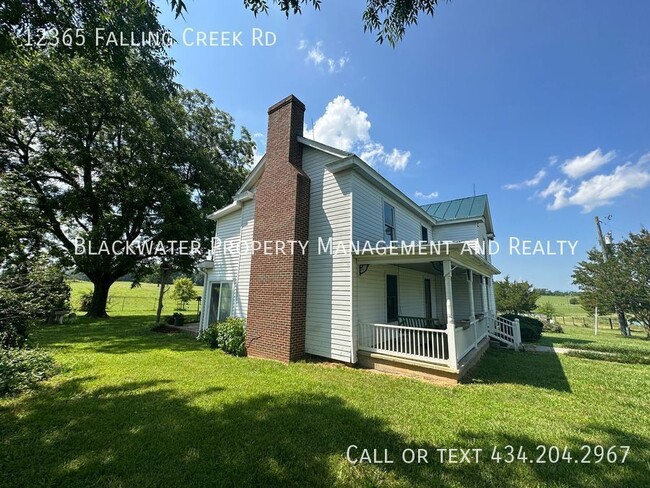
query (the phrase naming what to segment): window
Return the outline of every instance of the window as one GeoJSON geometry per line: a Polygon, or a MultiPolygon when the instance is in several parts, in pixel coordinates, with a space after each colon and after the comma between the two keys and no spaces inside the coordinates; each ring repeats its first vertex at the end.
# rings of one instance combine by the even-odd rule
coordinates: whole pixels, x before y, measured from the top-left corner
{"type": "Polygon", "coordinates": [[[395,241],[395,212],[394,207],[384,201],[384,239],[386,242],[395,241]]]}
{"type": "Polygon", "coordinates": [[[387,322],[394,322],[398,320],[398,290],[397,275],[386,275],[386,295],[387,317],[387,322]]]}
{"type": "Polygon", "coordinates": [[[428,228],[424,226],[422,226],[421,229],[421,240],[425,242],[429,242],[428,233],[428,228]]]}
{"type": "Polygon", "coordinates": [[[212,282],[210,290],[210,302],[208,318],[208,325],[217,322],[223,321],[231,315],[232,291],[232,284],[229,282],[212,282]]]}
{"type": "Polygon", "coordinates": [[[428,320],[432,318],[432,311],[431,288],[431,280],[425,277],[424,282],[424,289],[425,297],[424,295],[425,307],[425,316],[428,320]]]}

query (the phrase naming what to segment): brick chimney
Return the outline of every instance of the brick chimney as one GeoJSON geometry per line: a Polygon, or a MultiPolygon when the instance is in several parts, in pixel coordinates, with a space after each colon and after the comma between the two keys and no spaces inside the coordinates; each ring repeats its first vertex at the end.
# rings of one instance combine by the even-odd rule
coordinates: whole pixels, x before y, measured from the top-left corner
{"type": "Polygon", "coordinates": [[[248,356],[280,360],[286,363],[304,357],[305,339],[307,268],[307,255],[302,255],[298,245],[294,254],[275,254],[275,241],[307,241],[309,220],[310,180],[302,170],[302,148],[297,139],[303,132],[305,105],[291,95],[269,108],[265,167],[256,188],[253,240],[262,242],[273,241],[273,254],[268,256],[258,250],[252,257],[246,339],[248,356]]]}

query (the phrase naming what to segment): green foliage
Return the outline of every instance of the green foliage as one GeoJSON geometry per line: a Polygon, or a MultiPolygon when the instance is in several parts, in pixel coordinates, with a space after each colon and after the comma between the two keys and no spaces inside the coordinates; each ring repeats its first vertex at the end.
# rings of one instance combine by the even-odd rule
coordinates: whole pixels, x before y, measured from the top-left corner
{"type": "Polygon", "coordinates": [[[200,339],[211,348],[215,349],[220,347],[219,340],[219,332],[217,327],[218,323],[214,323],[207,327],[201,334],[200,339]]]}
{"type": "Polygon", "coordinates": [[[650,337],[650,272],[650,232],[646,229],[642,229],[638,234],[630,233],[628,237],[619,243],[610,246],[610,258],[605,261],[601,252],[593,249],[588,252],[587,260],[579,262],[573,273],[573,280],[581,289],[581,303],[587,312],[593,313],[593,309],[597,306],[600,314],[612,313],[617,307],[631,315],[632,319],[642,325],[650,337]]]}
{"type": "Polygon", "coordinates": [[[510,281],[509,276],[506,276],[503,281],[495,282],[494,287],[496,305],[498,312],[511,312],[515,314],[530,312],[536,308],[536,302],[540,295],[531,284],[526,281],[519,282],[515,281],[510,281]]]}
{"type": "Polygon", "coordinates": [[[80,296],[79,300],[79,304],[78,309],[81,311],[87,311],[91,308],[90,307],[92,301],[93,295],[92,293],[84,293],[80,296]]]}
{"type": "MultiPolygon", "coordinates": [[[[153,66],[143,66],[138,50],[121,49],[129,56],[117,66],[111,61],[54,51],[0,60],[0,159],[4,164],[0,193],[16,204],[6,213],[7,227],[29,225],[38,235],[48,237],[49,249],[88,275],[95,288],[89,313],[96,316],[106,315],[106,298],[110,287],[119,277],[155,262],[155,250],[147,249],[140,253],[104,254],[79,253],[68,236],[82,238],[96,250],[105,242],[122,241],[148,243],[176,241],[179,237],[201,241],[204,250],[209,248],[213,225],[205,216],[207,211],[227,205],[247,174],[246,164],[252,161],[254,143],[245,128],[236,138],[234,119],[216,108],[208,96],[197,91],[171,90],[159,76],[152,75],[153,66]]],[[[191,270],[198,256],[171,252],[167,245],[167,257],[175,269],[191,270]]]]}
{"type": "Polygon", "coordinates": [[[221,348],[225,353],[237,356],[246,356],[245,325],[245,320],[241,318],[229,317],[225,321],[212,324],[201,334],[201,338],[210,348],[221,348]]]}
{"type": "Polygon", "coordinates": [[[17,393],[33,388],[36,383],[50,377],[54,371],[54,362],[51,356],[47,353],[40,350],[16,348],[6,349],[0,349],[0,396],[17,393]]]}
{"type": "Polygon", "coordinates": [[[569,304],[574,305],[579,305],[580,303],[580,299],[577,297],[571,297],[569,300],[569,304]]]}
{"type": "Polygon", "coordinates": [[[537,342],[540,340],[543,328],[543,322],[532,317],[525,316],[509,313],[501,316],[512,321],[516,319],[519,319],[522,342],[537,342]]]}
{"type": "Polygon", "coordinates": [[[191,278],[183,277],[174,280],[173,285],[171,292],[171,299],[177,300],[181,302],[182,309],[185,309],[186,304],[190,301],[196,298],[196,292],[194,288],[194,283],[191,278]]]}
{"type": "MultiPolygon", "coordinates": [[[[393,47],[402,39],[405,33],[406,27],[417,24],[419,15],[426,15],[433,16],[439,0],[367,0],[363,16],[364,31],[377,32],[376,39],[380,44],[386,41],[393,47]]],[[[322,0],[272,0],[272,4],[277,4],[282,12],[288,17],[291,13],[300,14],[302,5],[312,5],[316,10],[320,9],[322,0]]],[[[269,0],[244,0],[244,6],[252,11],[255,15],[268,12],[269,0]]]]}
{"type": "Polygon", "coordinates": [[[556,310],[552,303],[548,301],[546,301],[537,307],[535,311],[540,314],[544,315],[548,318],[553,318],[556,314],[556,310]]]}
{"type": "Polygon", "coordinates": [[[14,263],[6,263],[5,268],[0,274],[0,347],[6,348],[23,346],[25,342],[29,323],[33,321],[45,321],[51,318],[53,310],[70,310],[70,288],[65,280],[61,268],[43,259],[36,259],[14,263]]]}

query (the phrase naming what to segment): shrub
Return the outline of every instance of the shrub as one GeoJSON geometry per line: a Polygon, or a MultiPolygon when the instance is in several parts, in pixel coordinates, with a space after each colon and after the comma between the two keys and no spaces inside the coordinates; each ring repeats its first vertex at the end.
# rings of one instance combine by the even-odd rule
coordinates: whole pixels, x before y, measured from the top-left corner
{"type": "Polygon", "coordinates": [[[571,297],[569,300],[569,304],[573,305],[577,305],[581,302],[580,301],[578,297],[571,297]]]}
{"type": "Polygon", "coordinates": [[[246,356],[245,331],[245,321],[241,318],[229,317],[223,322],[212,324],[202,333],[201,338],[210,348],[221,348],[225,353],[237,356],[246,356]]]}
{"type": "Polygon", "coordinates": [[[91,293],[83,293],[80,298],[79,305],[79,310],[85,312],[89,311],[93,296],[93,294],[91,293]]]}
{"type": "Polygon", "coordinates": [[[181,308],[185,309],[186,304],[191,300],[195,299],[197,295],[194,288],[194,282],[189,278],[179,278],[174,280],[173,287],[171,293],[172,298],[181,302],[181,308]]]}
{"type": "Polygon", "coordinates": [[[532,317],[510,314],[504,314],[502,317],[509,320],[519,319],[522,342],[538,342],[541,337],[543,327],[543,323],[539,320],[532,317]]]}
{"type": "Polygon", "coordinates": [[[536,312],[540,314],[544,315],[548,318],[552,318],[555,316],[556,312],[555,307],[548,301],[547,301],[537,307],[536,312]]]}
{"type": "Polygon", "coordinates": [[[211,348],[214,349],[219,347],[218,336],[218,331],[217,329],[218,323],[214,323],[201,333],[200,339],[211,348]]]}
{"type": "Polygon", "coordinates": [[[547,332],[564,333],[562,326],[557,323],[554,323],[550,321],[543,321],[543,327],[542,331],[547,332]]]}
{"type": "Polygon", "coordinates": [[[0,349],[0,396],[9,394],[13,394],[33,388],[36,383],[46,379],[53,374],[55,367],[52,357],[46,352],[34,349],[10,348],[12,349],[0,349]]]}

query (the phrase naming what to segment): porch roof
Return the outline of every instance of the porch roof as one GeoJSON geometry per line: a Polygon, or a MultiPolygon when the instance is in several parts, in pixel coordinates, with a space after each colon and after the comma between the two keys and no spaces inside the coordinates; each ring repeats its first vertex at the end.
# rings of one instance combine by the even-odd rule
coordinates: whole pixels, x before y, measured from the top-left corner
{"type": "Polygon", "coordinates": [[[430,248],[419,249],[414,253],[404,246],[391,246],[369,249],[360,249],[352,254],[356,257],[359,264],[400,264],[450,260],[456,264],[486,276],[500,275],[501,271],[481,255],[474,252],[467,252],[468,245],[475,241],[460,241],[441,246],[438,253],[430,248]]]}

